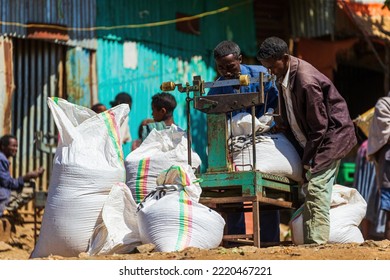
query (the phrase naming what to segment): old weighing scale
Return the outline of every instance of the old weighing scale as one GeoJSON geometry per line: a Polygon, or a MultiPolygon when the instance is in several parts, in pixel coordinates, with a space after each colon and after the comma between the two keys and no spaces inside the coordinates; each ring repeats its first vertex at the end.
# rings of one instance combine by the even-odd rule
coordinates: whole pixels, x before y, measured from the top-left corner
{"type": "MultiPolygon", "coordinates": [[[[171,82],[164,82],[160,88],[164,91],[171,91],[177,88],[179,92],[186,93],[187,112],[188,162],[191,166],[191,138],[190,101],[194,102],[194,108],[207,114],[208,160],[207,172],[196,175],[201,179],[202,194],[200,202],[214,209],[223,215],[229,212],[247,212],[252,211],[253,217],[253,234],[224,235],[223,241],[233,241],[251,244],[260,248],[260,230],[259,215],[261,210],[269,210],[294,208],[298,197],[298,184],[286,177],[262,173],[256,169],[256,157],[262,157],[256,154],[255,144],[253,147],[253,160],[249,171],[234,171],[228,144],[227,113],[251,107],[252,117],[252,131],[255,131],[255,106],[264,104],[264,82],[270,81],[275,78],[260,73],[258,78],[247,75],[240,75],[237,79],[209,82],[204,82],[199,75],[193,77],[192,85],[187,82],[185,86],[171,82]],[[204,93],[205,88],[210,88],[228,86],[246,86],[252,83],[259,83],[259,92],[236,94],[238,93],[208,96],[204,93]],[[191,92],[193,97],[189,97],[191,92]]],[[[252,133],[252,143],[255,143],[255,133],[252,133]]]]}

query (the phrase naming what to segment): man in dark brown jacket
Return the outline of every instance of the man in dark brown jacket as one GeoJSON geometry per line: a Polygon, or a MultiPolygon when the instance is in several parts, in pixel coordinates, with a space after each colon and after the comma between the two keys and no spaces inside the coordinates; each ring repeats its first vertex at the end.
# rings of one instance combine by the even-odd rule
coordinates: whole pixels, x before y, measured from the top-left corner
{"type": "Polygon", "coordinates": [[[336,177],[340,161],[357,143],[354,126],[349,114],[346,102],[329,79],[310,64],[296,57],[289,55],[288,46],[282,39],[275,37],[269,37],[262,43],[256,57],[263,66],[269,69],[271,73],[276,75],[281,88],[280,101],[280,114],[283,122],[276,127],[283,127],[287,134],[293,134],[292,140],[296,142],[302,156],[302,162],[305,172],[304,177],[307,181],[307,189],[303,211],[304,233],[304,244],[325,244],[329,238],[329,215],[332,187],[336,177]]]}

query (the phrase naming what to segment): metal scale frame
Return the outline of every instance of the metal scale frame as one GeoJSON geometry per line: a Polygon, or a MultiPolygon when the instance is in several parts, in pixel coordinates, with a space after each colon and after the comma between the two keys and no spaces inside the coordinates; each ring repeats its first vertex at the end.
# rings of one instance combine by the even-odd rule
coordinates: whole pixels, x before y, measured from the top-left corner
{"type": "MultiPolygon", "coordinates": [[[[252,131],[255,131],[255,107],[264,103],[264,82],[270,81],[275,78],[271,76],[266,77],[261,72],[258,77],[251,77],[247,75],[242,75],[237,79],[209,82],[204,82],[199,75],[193,77],[192,86],[189,82],[184,86],[170,82],[163,82],[160,88],[164,91],[173,91],[176,87],[179,92],[186,93],[187,113],[188,162],[191,166],[191,137],[190,102],[193,101],[194,108],[207,114],[208,160],[207,172],[196,174],[201,180],[202,194],[200,202],[214,209],[223,215],[229,212],[253,212],[253,234],[229,235],[225,234],[223,240],[252,244],[260,248],[260,230],[259,215],[261,210],[284,209],[295,208],[298,197],[298,184],[286,177],[263,173],[256,170],[256,157],[262,155],[256,155],[256,148],[253,144],[253,162],[249,171],[234,171],[228,144],[227,113],[251,107],[252,121],[252,131]],[[259,83],[259,92],[245,93],[237,93],[207,96],[204,92],[205,88],[210,88],[228,86],[246,86],[252,83],[259,83]]],[[[252,143],[255,143],[255,133],[252,133],[252,143]]]]}

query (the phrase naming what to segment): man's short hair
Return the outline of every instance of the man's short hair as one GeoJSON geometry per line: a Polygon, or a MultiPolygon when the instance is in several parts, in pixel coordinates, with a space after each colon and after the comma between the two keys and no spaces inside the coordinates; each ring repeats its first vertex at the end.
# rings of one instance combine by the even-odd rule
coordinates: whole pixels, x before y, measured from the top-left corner
{"type": "Polygon", "coordinates": [[[120,104],[128,104],[131,110],[132,104],[132,99],[131,95],[126,92],[119,92],[115,97],[114,101],[111,101],[110,104],[112,107],[116,106],[120,104]]]}
{"type": "Polygon", "coordinates": [[[14,139],[17,140],[17,139],[14,135],[10,134],[9,134],[2,136],[0,139],[0,148],[3,147],[7,147],[9,145],[10,141],[10,139],[14,139]]]}
{"type": "Polygon", "coordinates": [[[240,47],[234,42],[232,41],[221,41],[214,49],[213,55],[214,53],[214,59],[215,59],[226,56],[232,54],[238,59],[241,53],[240,47]]]}
{"type": "Polygon", "coordinates": [[[289,54],[288,46],[287,45],[285,41],[277,37],[269,37],[263,41],[257,53],[257,59],[259,60],[270,59],[274,59],[278,60],[282,59],[283,55],[288,54],[289,54]]]}
{"type": "Polygon", "coordinates": [[[170,116],[171,116],[173,112],[177,105],[176,99],[175,98],[172,94],[165,92],[160,92],[162,93],[158,93],[153,96],[152,97],[152,106],[160,110],[165,107],[167,114],[165,115],[170,116]]]}

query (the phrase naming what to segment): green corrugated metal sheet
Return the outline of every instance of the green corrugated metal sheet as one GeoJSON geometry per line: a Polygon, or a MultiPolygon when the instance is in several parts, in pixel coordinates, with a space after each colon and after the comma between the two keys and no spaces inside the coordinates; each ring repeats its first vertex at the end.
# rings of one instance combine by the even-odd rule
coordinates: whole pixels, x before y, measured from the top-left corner
{"type": "MultiPolygon", "coordinates": [[[[152,95],[160,91],[161,82],[170,81],[180,83],[191,82],[194,75],[199,75],[206,81],[214,80],[216,76],[212,51],[221,40],[233,40],[239,44],[243,53],[249,56],[254,56],[256,52],[256,43],[252,1],[222,0],[211,1],[203,0],[151,0],[133,1],[119,0],[115,1],[105,0],[97,0],[97,16],[96,23],[98,27],[107,27],[97,31],[98,41],[97,61],[99,101],[109,107],[109,103],[119,91],[128,91],[133,96],[133,106],[130,116],[131,132],[133,139],[137,138],[138,126],[144,118],[152,118],[150,104],[152,95]],[[176,13],[180,13],[199,16],[200,31],[198,35],[189,34],[177,31],[175,22],[176,13]],[[127,41],[136,41],[136,54],[134,69],[124,67],[124,46],[127,41]]],[[[191,116],[192,120],[191,125],[193,140],[193,146],[202,159],[205,169],[207,140],[206,129],[206,116],[202,113],[192,109],[191,116]]],[[[187,129],[185,94],[173,92],[179,104],[174,114],[175,122],[182,128],[187,129]]]]}
{"type": "Polygon", "coordinates": [[[213,1],[201,0],[136,0],[131,1],[125,0],[97,0],[97,17],[96,22],[97,26],[106,26],[107,30],[98,30],[96,35],[100,38],[116,38],[120,40],[130,40],[155,43],[169,47],[168,52],[172,48],[201,53],[212,50],[221,40],[234,40],[240,45],[244,53],[249,56],[254,56],[256,51],[255,25],[254,21],[252,0],[217,0],[213,1]],[[195,16],[198,15],[200,20],[200,35],[187,34],[176,30],[175,20],[177,12],[195,16]]]}

